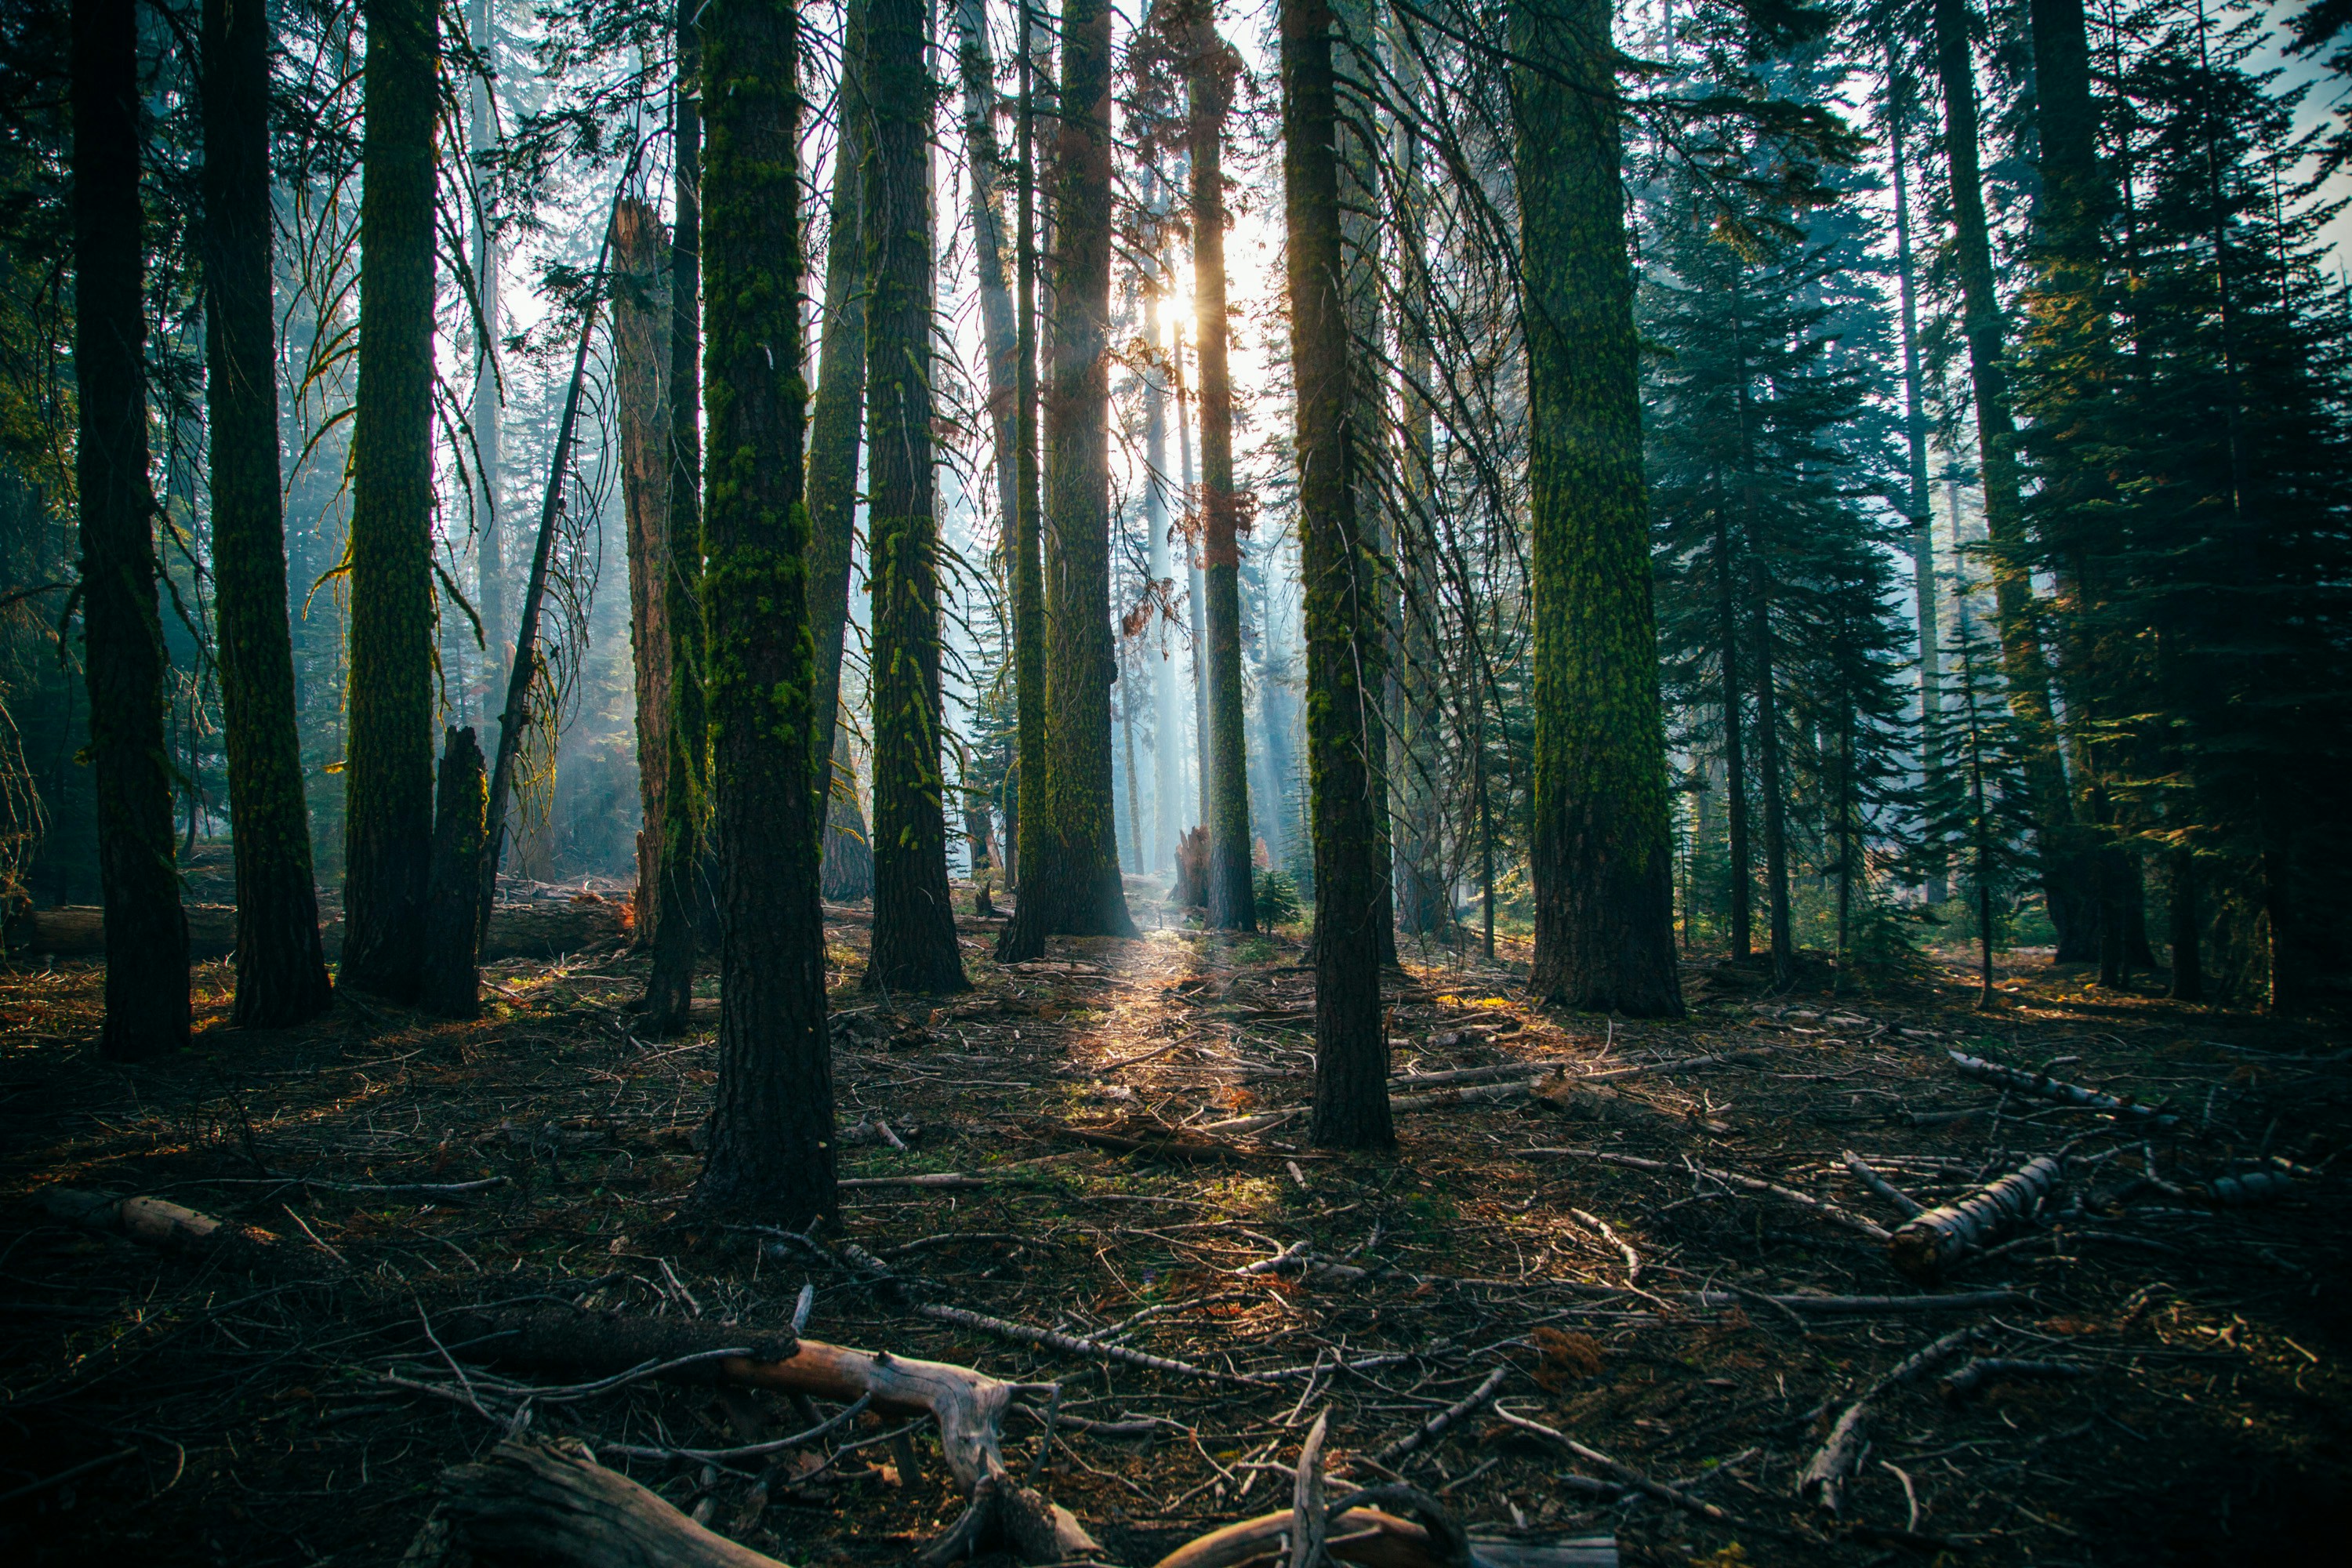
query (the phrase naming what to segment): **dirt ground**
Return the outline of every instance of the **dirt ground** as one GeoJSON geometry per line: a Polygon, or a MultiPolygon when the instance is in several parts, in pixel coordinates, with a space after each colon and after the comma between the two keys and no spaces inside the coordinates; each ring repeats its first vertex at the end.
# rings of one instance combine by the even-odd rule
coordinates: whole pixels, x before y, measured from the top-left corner
{"type": "MultiPolygon", "coordinates": [[[[184,1056],[131,1068],[95,1057],[100,973],[90,966],[0,969],[0,1558],[30,1562],[396,1563],[433,1506],[437,1476],[499,1440],[508,1409],[473,1409],[431,1327],[468,1304],[542,1300],[784,1331],[803,1282],[816,1289],[806,1336],[1061,1384],[1061,1425],[1036,1483],[1133,1568],[1220,1524],[1286,1505],[1300,1440],[1328,1409],[1332,1471],[1368,1482],[1401,1472],[1479,1530],[1533,1537],[1612,1533],[1633,1563],[2236,1563],[2320,1560],[2347,1487],[2347,1266],[2336,1164],[2352,1111],[2352,1031],[2098,990],[2032,956],[2013,963],[1989,1012],[1955,968],[1865,994],[1766,995],[1759,973],[1694,963],[1686,1021],[1637,1025],[1529,1009],[1508,970],[1408,949],[1389,1016],[1398,1074],[1559,1060],[1566,1074],[1401,1113],[1393,1158],[1310,1151],[1302,1121],[1214,1128],[1302,1106],[1310,1093],[1309,982],[1297,941],[1157,930],[1137,941],[1070,941],[1016,973],[988,958],[994,923],[965,921],[969,996],[879,1001],[856,990],[864,914],[830,911],[843,1173],[963,1173],[971,1184],[851,1189],[845,1236],[909,1279],[895,1300],[865,1275],[684,1212],[713,1075],[709,1035],[656,1043],[631,1033],[643,960],[623,952],[494,969],[481,1022],[450,1026],[346,999],[319,1026],[275,1034],[228,1029],[226,967],[199,972],[203,1034],[184,1056]],[[2024,1234],[1925,1290],[1892,1270],[1878,1239],[1904,1213],[1846,1167],[1847,1152],[1930,1206],[2063,1149],[2068,1185],[2024,1234]],[[261,1228],[320,1267],[278,1276],[171,1256],[51,1219],[34,1194],[52,1185],[158,1196],[261,1228]],[[1868,1448],[1835,1516],[1794,1495],[1807,1460],[1855,1394],[1931,1340],[1972,1328],[1980,1338],[1874,1404],[1868,1448]],[[924,1300],[1181,1361],[1199,1375],[1045,1349],[915,1315],[924,1300]],[[2156,1105],[2164,1117],[2057,1103],[1962,1076],[1949,1048],[2156,1105]],[[2207,1184],[2261,1167],[2294,1177],[2270,1202],[2229,1207],[2207,1184]],[[1492,1394],[1412,1453],[1380,1456],[1502,1370],[1492,1394]],[[2038,1363],[1966,1391],[1948,1385],[1971,1358],[2038,1363]],[[1692,1507],[1618,1487],[1628,1474],[1677,1489],[1692,1507]],[[1844,1311],[1806,1303],[1820,1296],[1883,1298],[1844,1311]],[[383,1189],[498,1180],[466,1194],[383,1189]]],[[[934,1440],[887,1439],[870,1415],[809,1451],[742,1463],[606,1459],[745,1543],[797,1564],[904,1562],[959,1511],[934,1440]]],[[[709,1447],[796,1428],[785,1406],[644,1381],[606,1395],[533,1406],[532,1430],[603,1444],[709,1447]]],[[[1006,1458],[1025,1474],[1043,1425],[1023,1414],[1006,1430],[1006,1458]]]]}

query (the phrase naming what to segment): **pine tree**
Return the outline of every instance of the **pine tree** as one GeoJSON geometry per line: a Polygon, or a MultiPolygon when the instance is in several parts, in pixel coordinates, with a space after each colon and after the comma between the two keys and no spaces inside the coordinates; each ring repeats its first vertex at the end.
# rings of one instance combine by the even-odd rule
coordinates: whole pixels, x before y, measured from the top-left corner
{"type": "Polygon", "coordinates": [[[1108,316],[1112,206],[1110,122],[1111,11],[1102,0],[1070,0],[1064,12],[1060,132],[1053,167],[1055,182],[1051,386],[1045,402],[1044,602],[1046,766],[1041,793],[1024,756],[1021,891],[1013,918],[1000,939],[998,956],[1008,961],[1034,957],[1051,934],[1134,936],[1119,870],[1113,787],[1110,688],[1116,668],[1109,620],[1108,316]]]}
{"type": "Polygon", "coordinates": [[[710,898],[705,872],[709,809],[708,746],[703,665],[706,626],[701,600],[704,547],[701,513],[700,154],[698,0],[679,0],[674,25],[677,78],[673,89],[674,209],[670,247],[667,570],[660,584],[671,651],[667,752],[656,763],[665,769],[658,879],[654,899],[645,1025],[656,1038],[683,1031],[688,1022],[699,913],[710,898]]]}
{"type": "Polygon", "coordinates": [[[243,1027],[274,1027],[299,1023],[326,1009],[331,998],[320,933],[296,710],[280,486],[272,277],[273,245],[269,156],[268,19],[262,7],[224,0],[205,0],[202,17],[205,153],[206,376],[213,553],[229,788],[237,879],[237,984],[232,1018],[243,1027]]]}
{"type": "Polygon", "coordinates": [[[721,994],[718,1084],[698,1202],[713,1208],[753,1207],[791,1226],[835,1219],[838,1208],[818,858],[816,680],[809,600],[810,521],[803,496],[803,383],[797,288],[803,264],[799,207],[800,20],[796,10],[757,0],[709,0],[700,14],[708,135],[702,163],[704,260],[708,281],[704,388],[709,425],[704,602],[710,629],[706,691],[712,738],[712,826],[720,851],[721,994]]]}
{"type": "Polygon", "coordinates": [[[1958,618],[1943,651],[1948,679],[1946,730],[1950,764],[1927,784],[1922,808],[1931,843],[1938,846],[1971,909],[1979,943],[1980,1005],[1990,1004],[1995,955],[2010,896],[2030,876],[2032,863],[2023,846],[2032,826],[2032,797],[2025,773],[2024,746],[2000,677],[1999,650],[1970,610],[1970,585],[1961,581],[1958,618]]]}
{"type": "Polygon", "coordinates": [[[1286,243],[1307,658],[1307,725],[1315,876],[1316,1080],[1310,1138],[1321,1147],[1386,1148],[1395,1141],[1386,1091],[1388,1047],[1379,1005],[1379,926],[1388,914],[1370,774],[1380,763],[1365,716],[1380,700],[1382,646],[1377,614],[1377,558],[1355,504],[1353,437],[1348,423],[1353,398],[1339,195],[1331,10],[1324,0],[1282,0],[1280,23],[1286,243]]]}
{"type": "Polygon", "coordinates": [[[339,977],[342,985],[399,1001],[414,997],[420,981],[433,805],[432,410],[438,26],[436,0],[367,0],[359,374],[351,455],[350,637],[345,830],[345,927],[339,977]]]}
{"type": "Polygon", "coordinates": [[[1535,803],[1531,867],[1538,902],[1531,992],[1570,1005],[1655,1017],[1682,1012],[1674,947],[1670,826],[1657,675],[1630,269],[1622,219],[1620,110],[1607,0],[1520,0],[1511,7],[1512,93],[1528,347],[1531,587],[1534,602],[1535,803]]]}
{"type": "Polygon", "coordinates": [[[74,360],[79,413],[74,471],[80,512],[81,604],[107,959],[100,1054],[116,1060],[137,1059],[187,1044],[189,1027],[187,933],[174,868],[171,773],[163,730],[165,658],[156,591],[155,504],[150,489],[140,137],[136,16],[130,0],[74,0],[71,12],[72,240],[75,272],[74,360]]]}
{"type": "Polygon", "coordinates": [[[934,88],[927,68],[924,0],[869,0],[866,62],[874,134],[863,195],[866,303],[869,578],[873,596],[869,681],[874,744],[873,835],[875,892],[872,945],[863,984],[867,990],[950,992],[966,989],[946,873],[945,778],[942,772],[940,594],[932,448],[932,243],[927,157],[934,88]]]}
{"type": "Polygon", "coordinates": [[[842,662],[851,576],[860,442],[867,374],[866,181],[875,137],[875,106],[868,100],[866,58],[870,0],[848,0],[844,9],[836,144],[829,204],[823,323],[815,400],[809,413],[807,499],[814,533],[809,563],[809,608],[816,642],[817,761],[821,795],[832,794],[822,775],[835,759],[842,662]]]}

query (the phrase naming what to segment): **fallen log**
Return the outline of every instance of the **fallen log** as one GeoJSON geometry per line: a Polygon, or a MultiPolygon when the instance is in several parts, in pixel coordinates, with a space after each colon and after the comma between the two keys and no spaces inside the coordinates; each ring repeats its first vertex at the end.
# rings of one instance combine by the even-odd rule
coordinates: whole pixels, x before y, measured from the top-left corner
{"type": "MultiPolygon", "coordinates": [[[[1763,1298],[1775,1305],[1791,1310],[1841,1315],[1860,1315],[1962,1310],[2029,1301],[2032,1298],[2017,1290],[1997,1289],[1992,1290],[1906,1296],[1867,1295],[1857,1296],[1773,1295],[1763,1298]]],[[[1712,1308],[1738,1305],[1741,1298],[1724,1291],[1694,1291],[1680,1298],[1697,1306],[1712,1308]]]]}
{"type": "Polygon", "coordinates": [[[452,1468],[442,1476],[440,1516],[449,1526],[449,1543],[491,1563],[532,1563],[557,1568],[785,1568],[781,1563],[711,1531],[635,1482],[594,1463],[583,1452],[509,1439],[500,1443],[480,1462],[452,1468]]]}
{"type": "Polygon", "coordinates": [[[1995,1358],[1974,1358],[1942,1384],[1942,1391],[1948,1399],[1957,1403],[1991,1383],[2005,1380],[2047,1380],[2068,1379],[2087,1375],[2092,1369],[2079,1363],[1995,1358]]]}
{"type": "Polygon", "coordinates": [[[1015,1395],[1043,1386],[1004,1382],[966,1367],[774,1335],[766,1345],[747,1329],[685,1321],[633,1319],[620,1315],[548,1310],[523,1314],[472,1313],[452,1320],[459,1334],[452,1352],[490,1364],[593,1377],[700,1354],[677,1375],[689,1381],[712,1381],[845,1403],[869,1397],[872,1408],[886,1415],[929,1415],[939,1426],[945,1461],[961,1489],[970,1494],[983,1476],[1002,1473],[1002,1422],[1015,1395]],[[736,1347],[746,1347],[748,1354],[714,1354],[736,1347]]]}
{"type": "Polygon", "coordinates": [[[1958,1202],[1928,1210],[1910,1219],[1886,1240],[1889,1261],[1906,1277],[1923,1283],[1932,1282],[1965,1258],[2006,1237],[2040,1208],[2063,1180],[2063,1164],[2058,1158],[2044,1155],[1958,1202]]]}
{"type": "Polygon", "coordinates": [[[1948,1049],[1948,1054],[1962,1075],[2016,1091],[2055,1101],[2143,1119],[2155,1127],[2171,1128],[2179,1125],[2179,1118],[2153,1107],[2036,1073],[2004,1066],[1958,1051],[1948,1049]]]}
{"type": "Polygon", "coordinates": [[[37,1205],[50,1218],[86,1228],[116,1234],[144,1246],[236,1268],[308,1275],[317,1275],[328,1268],[323,1259],[286,1243],[269,1231],[229,1222],[154,1196],[113,1197],[55,1185],[37,1194],[37,1205]]]}

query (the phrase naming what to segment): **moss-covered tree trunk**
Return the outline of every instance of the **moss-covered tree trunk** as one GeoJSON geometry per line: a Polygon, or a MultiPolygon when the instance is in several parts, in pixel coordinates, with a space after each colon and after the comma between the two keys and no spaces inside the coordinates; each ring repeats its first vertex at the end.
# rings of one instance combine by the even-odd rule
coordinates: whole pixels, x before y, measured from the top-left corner
{"type": "Polygon", "coordinates": [[[2041,641],[2021,500],[2016,436],[2003,350],[2003,327],[1982,195],[1968,0],[1934,0],[1933,16],[1945,124],[1945,141],[1970,374],[1979,432],[1983,495],[2003,675],[2023,747],[2027,782],[2036,820],[2037,853],[2048,910],[2057,931],[2060,961],[2095,957],[2095,903],[2089,900],[2073,833],[2073,811],[2059,748],[2048,665],[2041,641]]]}
{"type": "Polygon", "coordinates": [[[1523,311],[1528,353],[1534,723],[1532,868],[1537,907],[1531,993],[1569,1005],[1655,1017],[1682,1012],[1673,930],[1670,820],[1658,684],[1630,265],[1622,216],[1621,117],[1607,0],[1517,0],[1511,11],[1517,176],[1522,217],[1523,311]]]}
{"type": "Polygon", "coordinates": [[[1316,891],[1316,1080],[1310,1138],[1320,1146],[1382,1149],[1394,1142],[1387,1095],[1388,1048],[1380,1009],[1378,928],[1387,910],[1373,775],[1380,758],[1369,751],[1366,715],[1380,698],[1383,649],[1376,607],[1377,560],[1356,514],[1349,417],[1351,392],[1339,199],[1331,13],[1326,0],[1284,0],[1280,9],[1285,200],[1307,661],[1307,725],[1316,891]]]}
{"type": "Polygon", "coordinates": [[[1106,0],[1069,0],[1063,16],[1062,112],[1054,163],[1055,254],[1051,346],[1052,375],[1045,407],[1045,574],[1046,766],[1042,812],[1035,777],[1023,777],[1023,885],[1014,915],[999,942],[1002,959],[1034,957],[1049,934],[1136,935],[1125,900],[1116,837],[1109,690],[1116,670],[1109,611],[1108,301],[1113,205],[1110,142],[1111,13],[1106,0]]]}
{"type": "Polygon", "coordinates": [[[130,0],[75,0],[71,9],[72,214],[76,305],[74,353],[78,398],[76,475],[80,510],[81,606],[107,965],[100,1053],[113,1059],[134,1059],[186,1044],[189,1029],[187,934],[174,864],[171,769],[163,732],[165,656],[158,605],[148,437],[136,13],[130,0]]]}
{"type": "Polygon", "coordinates": [[[874,920],[865,989],[950,993],[966,989],[946,869],[945,780],[942,769],[939,544],[934,491],[930,340],[932,234],[927,150],[935,89],[927,67],[926,0],[869,0],[866,62],[874,131],[864,190],[867,357],[868,545],[872,628],[869,680],[873,744],[874,920]]]}
{"type": "Polygon", "coordinates": [[[803,378],[797,295],[803,263],[799,207],[800,26],[797,8],[763,0],[709,0],[700,13],[708,138],[702,164],[707,307],[704,389],[709,421],[705,600],[709,638],[706,692],[713,740],[712,825],[720,853],[721,998],[717,1090],[698,1203],[708,1208],[754,1208],[775,1223],[799,1226],[838,1215],[814,788],[815,675],[808,594],[809,518],[803,498],[803,378]]]}
{"type": "Polygon", "coordinates": [[[667,455],[667,544],[661,592],[671,644],[670,707],[664,756],[663,821],[651,938],[652,954],[646,1000],[646,1027],[659,1038],[687,1026],[701,908],[706,899],[707,732],[702,679],[703,649],[700,413],[699,34],[692,17],[701,0],[679,0],[675,24],[677,78],[673,100],[675,208],[670,244],[667,455]]]}
{"type": "Polygon", "coordinates": [[[404,1002],[415,997],[420,975],[433,804],[432,413],[438,8],[434,0],[367,0],[358,383],[351,455],[350,624],[345,833],[345,932],[338,978],[347,987],[404,1002]]]}
{"type": "Polygon", "coordinates": [[[1010,519],[1012,632],[1015,686],[1015,763],[1007,802],[1007,869],[1010,885],[1020,889],[1042,856],[1043,841],[1029,831],[1031,817],[1043,815],[1046,762],[1045,619],[1037,387],[1037,268],[1035,132],[1039,40],[1034,5],[1023,4],[1019,16],[1019,84],[1015,255],[1016,275],[1016,333],[1014,374],[1015,508],[1010,519]]]}
{"type": "MultiPolygon", "coordinates": [[[[822,770],[834,755],[856,516],[857,473],[867,369],[865,230],[863,221],[866,168],[872,153],[874,119],[865,94],[868,0],[847,0],[845,9],[840,87],[837,95],[838,133],[828,206],[828,230],[817,390],[808,420],[807,502],[813,532],[809,562],[809,612],[815,639],[817,723],[814,757],[822,770]]],[[[822,799],[827,787],[820,771],[817,786],[822,799]]]]}
{"type": "Polygon", "coordinates": [[[614,214],[612,300],[614,359],[614,404],[620,437],[641,826],[637,837],[638,939],[650,943],[667,810],[668,732],[673,705],[669,689],[676,658],[669,633],[667,596],[670,460],[661,386],[667,321],[663,232],[649,203],[631,197],[616,204],[614,214]]]}
{"type": "Polygon", "coordinates": [[[1237,58],[1215,29],[1213,0],[1196,0],[1187,58],[1188,123],[1202,463],[1202,590],[1205,639],[1206,794],[1209,847],[1207,924],[1246,932],[1255,929],[1247,763],[1241,660],[1238,536],[1244,502],[1236,488],[1233,450],[1233,410],[1228,353],[1227,285],[1223,242],[1226,221],[1222,153],[1237,58]]]}
{"type": "Polygon", "coordinates": [[[280,479],[274,332],[268,16],[262,7],[232,0],[205,0],[202,16],[206,382],[214,564],[238,920],[234,1023],[246,1027],[281,1027],[314,1016],[330,1005],[331,993],[320,939],[296,714],[280,479]]]}

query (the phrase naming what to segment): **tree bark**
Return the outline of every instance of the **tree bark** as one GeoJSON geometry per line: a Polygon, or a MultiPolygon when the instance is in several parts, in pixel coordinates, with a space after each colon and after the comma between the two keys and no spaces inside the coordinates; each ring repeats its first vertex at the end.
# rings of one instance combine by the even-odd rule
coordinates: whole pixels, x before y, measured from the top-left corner
{"type": "Polygon", "coordinates": [[[1945,118],[1948,183],[1952,198],[1971,380],[1978,422],[1984,500],[2002,667],[2011,707],[2021,731],[2045,899],[2058,933],[2061,962],[2089,956],[2095,914],[2085,908],[2073,842],[2073,812],[2058,743],[2048,666],[2040,639],[2021,504],[2016,437],[2003,351],[2003,322],[1996,289],[1979,171],[1979,133],[1967,0],[1934,0],[1933,16],[1945,118]]]}
{"type": "Polygon", "coordinates": [[[926,0],[867,0],[866,78],[873,132],[863,196],[866,288],[868,528],[872,634],[869,678],[873,742],[874,923],[865,990],[956,993],[966,988],[946,869],[945,782],[942,769],[939,548],[933,476],[930,333],[932,241],[927,159],[934,87],[927,68],[926,0]]]}
{"type": "Polygon", "coordinates": [[[76,478],[80,506],[81,603],[101,890],[109,919],[101,1055],[119,1060],[137,1059],[187,1044],[189,1026],[186,929],[174,866],[171,769],[163,734],[165,652],[158,607],[148,433],[136,15],[131,0],[75,0],[71,9],[72,216],[76,305],[74,353],[78,391],[76,478]]]}
{"type": "Polygon", "coordinates": [[[971,168],[970,201],[988,375],[988,393],[1001,526],[1010,531],[1016,515],[1018,479],[1015,368],[1018,339],[1012,282],[1007,270],[1005,220],[1003,197],[1005,172],[995,129],[996,74],[987,34],[985,0],[957,0],[958,55],[966,147],[971,168]]]}
{"type": "Polygon", "coordinates": [[[819,728],[807,584],[811,523],[803,497],[803,384],[797,293],[803,262],[799,211],[800,43],[798,11],[760,0],[709,0],[700,14],[709,139],[702,164],[709,309],[704,384],[710,429],[705,527],[709,647],[707,695],[713,734],[713,826],[720,850],[721,1001],[718,1080],[708,1157],[695,1195],[705,1209],[754,1208],[791,1226],[837,1217],[831,1067],[827,1038],[814,742],[819,728]]]}
{"type": "Polygon", "coordinates": [[[823,773],[834,755],[856,516],[858,458],[867,370],[865,201],[866,164],[873,153],[874,115],[866,95],[867,0],[848,0],[845,7],[836,148],[830,195],[823,322],[816,396],[809,413],[807,499],[813,533],[809,568],[809,612],[815,637],[817,729],[814,738],[820,799],[827,793],[823,773]]]}
{"type": "Polygon", "coordinates": [[[1055,253],[1053,300],[1051,392],[1045,402],[1045,598],[1047,764],[1042,813],[1036,779],[1024,773],[1023,878],[1019,903],[998,945],[1001,960],[1034,959],[1052,934],[1134,936],[1137,931],[1126,906],[1116,839],[1109,690],[1116,670],[1108,609],[1108,298],[1112,217],[1110,123],[1111,12],[1105,0],[1069,0],[1063,16],[1062,114],[1054,164],[1055,253]]]}
{"type": "Polygon", "coordinates": [[[1213,0],[1197,0],[1187,59],[1196,339],[1199,360],[1204,619],[1207,685],[1205,712],[1209,850],[1207,925],[1244,932],[1256,929],[1241,659],[1238,538],[1246,502],[1236,488],[1233,450],[1233,410],[1229,366],[1223,142],[1238,58],[1215,30],[1213,0]]]}
{"type": "Polygon", "coordinates": [[[280,483],[274,330],[268,15],[263,7],[229,0],[205,0],[202,15],[206,381],[215,604],[239,918],[234,1024],[278,1028],[324,1012],[331,999],[320,939],[296,710],[280,483]]]}
{"type": "Polygon", "coordinates": [[[1649,1017],[1682,1013],[1674,941],[1670,818],[1658,685],[1631,276],[1622,216],[1620,111],[1607,0],[1516,0],[1511,11],[1514,106],[1528,348],[1535,735],[1532,871],[1537,897],[1531,993],[1570,1005],[1649,1017]]]}
{"type": "Polygon", "coordinates": [[[1034,135],[1038,65],[1034,5],[1025,0],[1020,5],[1017,207],[1016,221],[1015,509],[1011,521],[1013,660],[1015,682],[1016,759],[1012,790],[1008,796],[1008,871],[1013,887],[1021,889],[1043,858],[1042,837],[1031,828],[1042,826],[1046,771],[1045,614],[1039,494],[1040,471],[1037,392],[1037,268],[1034,135]]]}
{"type": "Polygon", "coordinates": [[[1714,569],[1716,574],[1717,662],[1722,689],[1723,753],[1726,775],[1730,958],[1734,963],[1747,961],[1752,950],[1752,870],[1744,728],[1744,689],[1741,679],[1736,605],[1733,581],[1735,571],[1727,509],[1718,489],[1713,542],[1714,569]]]}
{"type": "Polygon", "coordinates": [[[679,0],[675,23],[677,77],[673,101],[674,218],[670,238],[667,543],[660,590],[670,643],[669,717],[665,730],[663,812],[650,939],[652,954],[646,997],[646,1028],[657,1038],[687,1027],[701,910],[709,901],[707,731],[702,669],[706,626],[702,604],[699,278],[700,47],[693,15],[700,0],[679,0]]]}
{"type": "Polygon", "coordinates": [[[483,755],[472,728],[449,728],[438,767],[436,812],[428,888],[425,952],[418,1002],[426,1010],[452,1018],[473,1018],[478,1015],[478,952],[480,944],[479,863],[487,840],[487,783],[483,755]]]}
{"type": "MultiPolygon", "coordinates": [[[[499,260],[486,192],[480,192],[473,228],[472,268],[478,342],[471,415],[477,605],[484,647],[483,699],[485,711],[506,689],[505,653],[509,645],[504,616],[505,575],[498,503],[502,468],[500,434],[501,400],[496,354],[499,321],[499,260]]],[[[471,44],[484,63],[471,81],[468,142],[478,163],[497,141],[491,81],[486,71],[495,68],[496,25],[491,0],[471,0],[471,44]]]]}
{"type": "Polygon", "coordinates": [[[613,325],[615,342],[614,389],[620,437],[635,709],[635,723],[642,825],[636,838],[641,936],[650,938],[655,923],[648,916],[658,880],[667,810],[667,764],[675,656],[669,633],[667,595],[670,455],[661,384],[664,342],[663,232],[651,205],[632,197],[616,205],[614,216],[613,325]]]}
{"type": "Polygon", "coordinates": [[[415,997],[421,973],[433,792],[432,423],[438,18],[435,0],[365,0],[366,30],[359,374],[351,453],[350,635],[346,785],[346,935],[338,979],[348,987],[401,1002],[415,997]]]}
{"type": "Polygon", "coordinates": [[[1379,699],[1383,652],[1375,605],[1377,562],[1356,513],[1349,416],[1352,399],[1340,218],[1331,12],[1326,0],[1283,0],[1280,14],[1284,175],[1307,661],[1309,764],[1316,885],[1316,1084],[1310,1137],[1320,1147],[1387,1148],[1395,1142],[1386,1090],[1388,1047],[1380,1011],[1378,923],[1386,913],[1367,711],[1379,699]]]}

